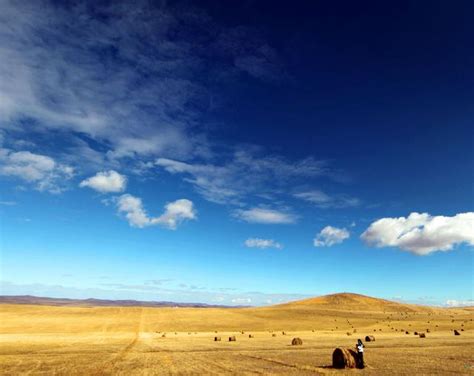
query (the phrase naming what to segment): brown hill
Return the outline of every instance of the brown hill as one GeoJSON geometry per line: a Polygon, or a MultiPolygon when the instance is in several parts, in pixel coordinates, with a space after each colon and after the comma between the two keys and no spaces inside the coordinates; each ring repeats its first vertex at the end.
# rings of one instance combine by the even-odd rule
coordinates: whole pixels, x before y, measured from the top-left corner
{"type": "Polygon", "coordinates": [[[323,310],[327,309],[334,310],[362,311],[391,312],[402,312],[431,311],[436,308],[411,304],[406,304],[388,300],[352,293],[337,293],[287,303],[275,306],[273,307],[280,309],[284,308],[297,310],[302,309],[308,309],[323,310]]]}

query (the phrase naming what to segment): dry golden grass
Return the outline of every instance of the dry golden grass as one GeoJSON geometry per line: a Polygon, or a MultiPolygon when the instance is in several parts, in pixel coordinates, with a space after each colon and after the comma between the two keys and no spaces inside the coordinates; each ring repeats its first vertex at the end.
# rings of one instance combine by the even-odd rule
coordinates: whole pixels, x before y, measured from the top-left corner
{"type": "Polygon", "coordinates": [[[473,375],[474,371],[474,336],[473,311],[468,309],[438,309],[398,304],[356,295],[340,294],[333,296],[307,300],[273,307],[240,309],[178,308],[58,307],[31,305],[0,305],[0,322],[1,337],[0,372],[6,375],[103,375],[234,374],[278,374],[287,375],[360,373],[373,375],[396,374],[414,375],[451,374],[473,375]],[[358,337],[363,339],[367,335],[374,335],[377,341],[366,343],[365,357],[368,367],[363,370],[335,370],[331,368],[332,352],[336,346],[353,347],[358,337]],[[290,346],[293,337],[301,337],[303,346],[290,346]],[[412,335],[414,331],[425,332],[430,329],[425,338],[412,335]],[[462,329],[461,336],[454,336],[453,329],[462,329]],[[347,337],[347,332],[357,328],[357,333],[347,337]],[[227,341],[230,336],[236,336],[236,342],[227,341]],[[214,336],[220,336],[222,341],[214,342],[214,336]]]}

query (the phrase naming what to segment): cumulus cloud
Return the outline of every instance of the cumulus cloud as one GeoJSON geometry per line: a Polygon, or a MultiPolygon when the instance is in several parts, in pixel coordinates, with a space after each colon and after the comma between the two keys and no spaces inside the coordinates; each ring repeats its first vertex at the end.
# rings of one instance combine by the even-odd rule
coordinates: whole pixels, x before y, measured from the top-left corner
{"type": "Polygon", "coordinates": [[[294,197],[304,200],[311,203],[320,208],[342,208],[355,207],[361,204],[359,198],[352,197],[345,195],[330,195],[320,190],[312,190],[310,191],[300,192],[294,194],[294,197]]]}
{"type": "Polygon", "coordinates": [[[42,191],[47,191],[51,193],[60,193],[64,190],[63,183],[73,177],[74,171],[72,167],[57,162],[51,157],[44,155],[32,153],[28,151],[13,151],[1,148],[0,151],[0,175],[16,177],[26,182],[34,185],[35,189],[42,191]]]}
{"type": "Polygon", "coordinates": [[[102,193],[116,193],[124,191],[126,187],[127,181],[126,176],[122,175],[117,172],[113,170],[108,170],[110,171],[99,172],[94,176],[88,178],[82,181],[79,186],[82,187],[88,187],[102,193]]]}
{"type": "Polygon", "coordinates": [[[317,234],[313,241],[314,247],[323,247],[323,246],[327,247],[332,246],[336,244],[342,243],[342,242],[350,237],[350,233],[344,228],[338,228],[330,226],[326,226],[317,234]]]}
{"type": "Polygon", "coordinates": [[[192,220],[198,218],[192,201],[185,199],[180,199],[165,205],[165,210],[163,214],[157,217],[150,217],[147,213],[140,198],[127,194],[119,196],[116,202],[118,211],[125,216],[131,226],[141,228],[149,226],[158,225],[171,229],[176,229],[179,224],[186,220],[192,220]]]}
{"type": "Polygon", "coordinates": [[[253,248],[259,248],[263,249],[270,248],[282,249],[283,248],[282,244],[279,243],[272,239],[251,238],[249,238],[244,243],[246,247],[253,248]]]}
{"type": "Polygon", "coordinates": [[[403,250],[411,252],[418,255],[426,255],[436,251],[451,251],[456,244],[465,243],[470,245],[474,245],[474,212],[461,213],[451,217],[443,216],[432,216],[427,213],[419,213],[413,212],[408,217],[390,218],[382,218],[372,223],[360,237],[367,245],[377,247],[397,247],[403,250]]]}
{"type": "Polygon", "coordinates": [[[270,209],[255,207],[257,208],[243,209],[238,209],[233,212],[234,216],[239,219],[250,223],[273,224],[290,224],[295,223],[297,219],[295,215],[286,212],[270,209]]]}

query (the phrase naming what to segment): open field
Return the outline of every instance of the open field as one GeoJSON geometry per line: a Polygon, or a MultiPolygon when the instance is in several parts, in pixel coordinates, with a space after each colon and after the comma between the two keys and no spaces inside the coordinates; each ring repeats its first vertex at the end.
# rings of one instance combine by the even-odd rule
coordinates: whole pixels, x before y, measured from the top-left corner
{"type": "Polygon", "coordinates": [[[1,348],[0,353],[1,373],[7,375],[27,374],[32,375],[95,375],[228,374],[366,374],[373,375],[396,374],[416,375],[449,374],[474,375],[474,326],[472,309],[442,309],[399,304],[352,294],[339,294],[272,307],[228,309],[222,308],[62,307],[6,304],[0,305],[1,348]],[[375,335],[376,341],[367,343],[365,356],[368,367],[363,370],[336,370],[331,368],[331,354],[336,346],[354,347],[357,338],[363,338],[367,335],[375,335]],[[299,336],[303,341],[303,346],[291,346],[291,339],[299,336]],[[413,331],[426,332],[426,339],[415,336],[413,331]],[[236,342],[227,342],[230,335],[236,335],[236,342]],[[460,330],[461,336],[454,336],[452,329],[460,330]],[[214,336],[220,336],[222,341],[214,343],[214,336]]]}

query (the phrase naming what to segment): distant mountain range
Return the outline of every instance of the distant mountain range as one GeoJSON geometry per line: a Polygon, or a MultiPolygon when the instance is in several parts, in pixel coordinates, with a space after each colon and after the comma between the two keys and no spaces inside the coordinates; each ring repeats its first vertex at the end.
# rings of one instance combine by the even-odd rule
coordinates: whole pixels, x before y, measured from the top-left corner
{"type": "Polygon", "coordinates": [[[215,305],[200,303],[181,303],[165,301],[149,301],[127,300],[115,300],[95,299],[91,298],[87,299],[79,299],[57,298],[41,297],[26,295],[19,296],[0,296],[0,304],[24,304],[37,305],[60,306],[82,306],[125,307],[182,307],[205,308],[235,308],[235,306],[215,305]]]}

